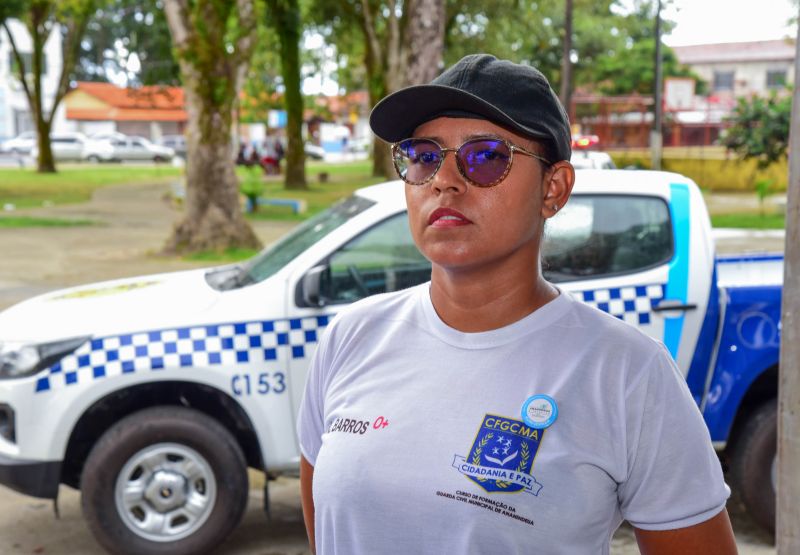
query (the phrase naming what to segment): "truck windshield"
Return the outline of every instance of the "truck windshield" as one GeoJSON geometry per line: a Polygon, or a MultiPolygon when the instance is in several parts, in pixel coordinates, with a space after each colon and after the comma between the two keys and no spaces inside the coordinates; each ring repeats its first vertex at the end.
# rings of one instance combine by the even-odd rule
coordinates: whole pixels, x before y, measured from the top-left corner
{"type": "Polygon", "coordinates": [[[372,206],[374,202],[362,197],[353,195],[299,225],[282,238],[242,265],[236,281],[241,286],[259,282],[273,275],[300,254],[323,237],[349,220],[372,206]]]}

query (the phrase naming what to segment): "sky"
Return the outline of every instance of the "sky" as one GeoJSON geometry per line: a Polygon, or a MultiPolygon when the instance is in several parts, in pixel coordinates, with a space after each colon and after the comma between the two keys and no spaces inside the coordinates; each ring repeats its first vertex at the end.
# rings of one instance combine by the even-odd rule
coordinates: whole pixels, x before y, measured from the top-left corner
{"type": "Polygon", "coordinates": [[[665,44],[672,46],[779,39],[789,36],[796,37],[796,28],[786,24],[790,19],[798,14],[797,8],[791,0],[671,0],[664,10],[664,16],[677,24],[672,33],[663,37],[665,44]]]}

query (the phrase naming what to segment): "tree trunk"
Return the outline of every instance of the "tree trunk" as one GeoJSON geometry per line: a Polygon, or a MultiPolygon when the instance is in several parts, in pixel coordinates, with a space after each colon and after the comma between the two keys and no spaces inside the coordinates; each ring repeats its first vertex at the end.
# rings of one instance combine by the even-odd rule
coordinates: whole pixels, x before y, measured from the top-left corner
{"type": "Polygon", "coordinates": [[[238,182],[235,171],[231,131],[234,105],[240,88],[243,65],[249,63],[254,37],[254,3],[250,0],[199,0],[192,4],[177,0],[165,0],[164,8],[179,61],[188,117],[187,134],[187,179],[185,211],[182,220],[175,227],[164,248],[168,254],[211,250],[218,251],[236,247],[258,248],[260,243],[245,219],[240,206],[238,182]],[[225,37],[234,29],[239,30],[235,44],[228,44],[225,37]]]}
{"type": "Polygon", "coordinates": [[[396,174],[392,160],[390,146],[382,140],[376,138],[373,142],[373,176],[378,177],[385,177],[391,179],[395,178],[396,174]]]}
{"type": "Polygon", "coordinates": [[[559,98],[567,113],[570,113],[572,70],[572,63],[571,59],[572,41],[573,13],[573,0],[565,0],[565,14],[564,37],[562,59],[561,84],[559,98]]]}
{"type": "MultiPolygon", "coordinates": [[[[382,97],[408,85],[427,83],[439,73],[442,64],[445,22],[445,0],[413,0],[405,4],[405,12],[401,18],[397,17],[396,3],[389,1],[388,20],[382,25],[377,25],[369,8],[369,2],[363,0],[361,25],[365,40],[365,62],[369,85],[370,102],[373,107],[382,97]],[[384,35],[379,37],[379,28],[384,28],[384,35]]],[[[395,177],[390,148],[377,138],[373,144],[373,176],[395,177]]]]}
{"type": "Polygon", "coordinates": [[[46,120],[40,117],[36,117],[37,146],[38,148],[37,173],[56,173],[54,157],[52,151],[50,138],[51,124],[52,118],[46,120]]]}
{"type": "Polygon", "coordinates": [[[301,37],[300,9],[297,0],[268,0],[273,24],[279,36],[281,59],[281,68],[285,89],[284,97],[287,114],[287,141],[285,189],[304,190],[308,189],[305,172],[305,156],[302,135],[303,112],[304,108],[301,90],[301,76],[299,44],[301,37]]]}
{"type": "Polygon", "coordinates": [[[210,106],[198,97],[194,87],[198,86],[184,75],[185,93],[188,114],[187,139],[187,161],[186,171],[187,185],[184,217],[175,227],[165,247],[165,252],[174,253],[209,251],[222,251],[228,248],[237,247],[257,248],[261,244],[243,217],[239,201],[238,181],[235,173],[234,154],[230,139],[232,117],[229,103],[219,107],[210,106]]]}
{"type": "Polygon", "coordinates": [[[445,25],[445,0],[418,0],[409,6],[413,11],[409,15],[409,23],[406,28],[406,40],[409,50],[408,65],[405,86],[424,84],[428,83],[440,73],[443,65],[443,56],[445,25]]]}
{"type": "Polygon", "coordinates": [[[776,540],[778,555],[800,554],[800,507],[796,501],[800,496],[800,481],[796,475],[800,466],[800,377],[800,139],[798,132],[800,128],[800,33],[799,29],[796,44],[795,69],[795,81],[790,129],[788,204],[786,214],[784,277],[782,293],[781,338],[779,374],[778,455],[777,475],[776,540]]]}

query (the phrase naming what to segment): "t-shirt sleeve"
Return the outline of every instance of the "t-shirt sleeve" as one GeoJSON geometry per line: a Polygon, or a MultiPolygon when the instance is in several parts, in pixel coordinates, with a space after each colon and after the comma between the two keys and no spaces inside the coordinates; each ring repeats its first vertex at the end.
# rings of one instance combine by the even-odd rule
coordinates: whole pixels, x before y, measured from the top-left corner
{"type": "Polygon", "coordinates": [[[717,515],[725,506],[730,491],[724,480],[720,463],[711,443],[709,432],[681,374],[667,351],[662,347],[642,376],[628,391],[626,402],[626,437],[628,468],[627,480],[619,485],[618,493],[622,516],[635,527],[647,530],[664,530],[682,528],[701,523],[717,515]]]}
{"type": "Polygon", "coordinates": [[[301,453],[306,460],[313,466],[321,447],[324,430],[324,400],[327,378],[326,373],[330,370],[329,353],[329,340],[333,324],[330,324],[320,340],[320,344],[312,357],[298,416],[297,425],[298,440],[301,453]]]}

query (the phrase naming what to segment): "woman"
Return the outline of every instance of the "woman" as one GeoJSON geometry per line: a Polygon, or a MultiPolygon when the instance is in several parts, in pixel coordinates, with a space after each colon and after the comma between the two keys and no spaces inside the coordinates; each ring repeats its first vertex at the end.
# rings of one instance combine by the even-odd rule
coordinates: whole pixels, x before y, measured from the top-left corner
{"type": "Polygon", "coordinates": [[[631,521],[643,553],[736,553],[725,505],[728,493],[704,423],[676,367],[663,346],[633,328],[576,301],[543,279],[539,261],[544,223],[567,203],[573,184],[568,117],[539,71],[484,55],[467,56],[428,85],[404,89],[379,102],[370,117],[374,133],[393,144],[394,163],[405,182],[410,227],[417,247],[433,264],[430,284],[361,301],[332,321],[312,364],[299,421],[303,509],[311,543],[319,553],[608,553],[610,538],[623,519],[631,521]]]}

